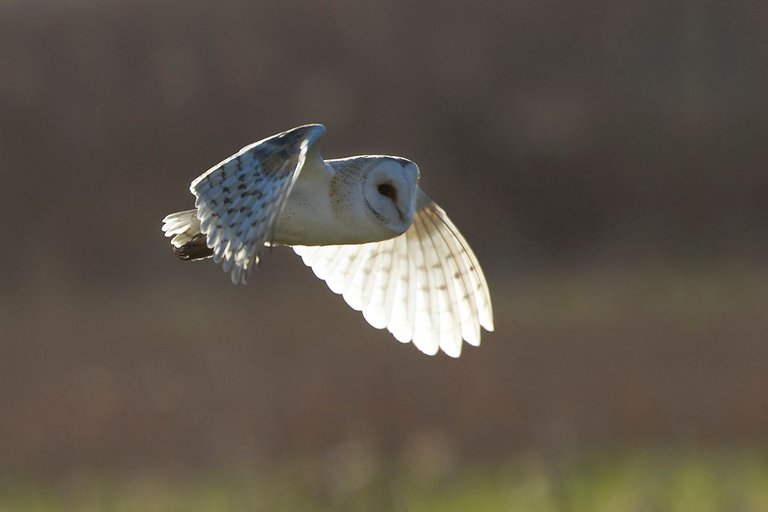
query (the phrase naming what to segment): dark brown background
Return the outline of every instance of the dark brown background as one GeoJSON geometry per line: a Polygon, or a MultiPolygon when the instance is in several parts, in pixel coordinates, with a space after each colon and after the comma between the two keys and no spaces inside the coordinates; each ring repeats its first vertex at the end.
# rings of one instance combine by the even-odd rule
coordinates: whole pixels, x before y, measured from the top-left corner
{"type": "Polygon", "coordinates": [[[762,2],[528,0],[512,2],[434,3],[127,1],[48,1],[0,3],[0,212],[3,245],[0,269],[0,469],[37,473],[81,468],[226,467],[287,457],[319,455],[350,439],[389,454],[406,453],[425,439],[457,457],[500,461],[521,450],[566,451],[592,447],[761,445],[768,433],[768,316],[768,172],[767,11],[762,2]],[[329,128],[321,144],[326,158],[378,152],[406,156],[420,163],[423,187],[447,210],[475,248],[493,291],[497,332],[485,335],[481,349],[466,348],[462,359],[429,358],[375,330],[314,278],[289,249],[275,249],[246,287],[234,287],[213,263],[185,264],[174,259],[159,229],[165,213],[191,207],[190,180],[247,143],[309,121],[329,128]]]}

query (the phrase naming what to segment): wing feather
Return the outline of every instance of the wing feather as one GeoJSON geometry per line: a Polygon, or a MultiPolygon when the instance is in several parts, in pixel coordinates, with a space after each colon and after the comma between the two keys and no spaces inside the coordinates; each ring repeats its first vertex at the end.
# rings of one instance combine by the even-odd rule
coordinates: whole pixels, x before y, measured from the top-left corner
{"type": "Polygon", "coordinates": [[[262,250],[273,238],[278,218],[306,159],[309,149],[325,130],[320,124],[299,127],[252,144],[215,166],[192,182],[190,189],[196,198],[197,217],[200,221],[201,232],[206,235],[206,244],[213,252],[214,261],[221,263],[224,271],[230,273],[233,283],[245,282],[251,265],[258,263],[262,250]]]}
{"type": "Polygon", "coordinates": [[[423,224],[419,218],[414,218],[413,226],[407,231],[412,232],[408,239],[415,258],[417,276],[415,280],[416,284],[415,296],[416,300],[415,325],[412,342],[423,352],[430,355],[438,353],[440,334],[439,330],[440,326],[435,320],[438,313],[436,309],[440,307],[436,302],[436,293],[431,281],[431,277],[426,257],[430,252],[424,250],[424,241],[423,224]]]}
{"type": "MultiPolygon", "coordinates": [[[[440,346],[445,352],[456,356],[460,355],[462,341],[461,314],[451,277],[453,275],[452,271],[455,266],[452,255],[448,249],[438,229],[426,229],[432,249],[438,264],[429,268],[434,274],[441,306],[439,317],[441,324],[440,346]],[[459,314],[452,314],[455,310],[459,314]]],[[[429,227],[437,227],[429,216],[425,215],[423,219],[429,227]]]]}
{"type": "Polygon", "coordinates": [[[389,267],[382,270],[381,275],[383,279],[382,292],[383,290],[381,307],[385,326],[389,324],[394,314],[394,307],[396,295],[401,286],[401,281],[398,277],[401,258],[397,252],[397,247],[399,243],[399,237],[393,241],[393,248],[387,250],[389,261],[389,267]]]}
{"type": "Polygon", "coordinates": [[[453,357],[459,357],[463,339],[473,345],[480,345],[480,327],[493,331],[491,302],[485,278],[474,254],[463,237],[441,208],[420,191],[413,225],[401,236],[385,241],[359,245],[333,246],[295,246],[294,250],[335,293],[341,294],[352,308],[362,312],[367,321],[374,327],[388,329],[399,342],[413,342],[420,351],[432,355],[440,350],[453,357]]]}
{"type": "Polygon", "coordinates": [[[391,320],[388,325],[388,329],[398,341],[405,343],[410,342],[413,331],[413,317],[410,306],[410,266],[407,237],[401,236],[394,239],[392,250],[394,254],[393,259],[398,260],[397,273],[389,275],[389,284],[394,288],[392,292],[393,302],[392,307],[391,320]]]}
{"type": "Polygon", "coordinates": [[[442,227],[442,223],[431,215],[425,215],[426,219],[431,223],[435,232],[445,244],[439,247],[443,261],[445,262],[444,268],[450,272],[450,282],[454,291],[457,307],[454,311],[458,311],[458,316],[461,332],[461,337],[470,344],[476,347],[479,343],[477,319],[479,315],[477,306],[473,300],[466,300],[472,287],[466,274],[467,270],[459,253],[452,250],[452,244],[456,241],[442,227]]]}
{"type": "Polygon", "coordinates": [[[358,311],[362,311],[364,303],[365,297],[363,297],[363,292],[367,279],[370,275],[374,261],[376,252],[375,244],[365,244],[361,253],[356,260],[358,267],[347,279],[351,278],[351,282],[348,288],[345,290],[343,295],[348,304],[354,309],[358,311]]]}
{"type": "Polygon", "coordinates": [[[386,290],[386,278],[382,276],[388,272],[390,253],[387,251],[382,251],[380,246],[376,245],[374,254],[371,258],[370,269],[365,281],[364,287],[361,293],[363,301],[363,307],[362,311],[365,318],[373,327],[380,329],[386,327],[387,321],[383,307],[384,298],[386,290]]]}

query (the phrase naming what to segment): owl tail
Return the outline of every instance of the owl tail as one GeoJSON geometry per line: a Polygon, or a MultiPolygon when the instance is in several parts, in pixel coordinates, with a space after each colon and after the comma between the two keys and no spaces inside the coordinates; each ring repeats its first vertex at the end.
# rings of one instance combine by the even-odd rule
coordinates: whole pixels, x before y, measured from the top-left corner
{"type": "Polygon", "coordinates": [[[213,250],[208,247],[206,243],[206,237],[201,231],[200,222],[196,214],[196,210],[188,210],[170,214],[163,219],[163,223],[162,230],[166,237],[172,237],[171,242],[174,254],[179,258],[183,260],[195,260],[207,258],[213,255],[213,250]]]}

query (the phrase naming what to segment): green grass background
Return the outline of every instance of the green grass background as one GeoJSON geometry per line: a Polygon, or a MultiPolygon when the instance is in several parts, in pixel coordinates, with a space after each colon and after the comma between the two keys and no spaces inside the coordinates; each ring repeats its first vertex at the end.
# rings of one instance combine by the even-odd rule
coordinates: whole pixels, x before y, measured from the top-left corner
{"type": "Polygon", "coordinates": [[[509,462],[494,466],[472,465],[445,472],[415,472],[411,466],[391,466],[386,470],[360,467],[371,463],[351,460],[347,475],[330,475],[308,462],[280,463],[276,468],[218,473],[165,474],[161,472],[136,474],[74,473],[61,480],[46,481],[6,478],[0,486],[0,509],[4,512],[121,512],[304,511],[308,512],[365,510],[374,511],[399,510],[406,512],[522,511],[659,512],[760,512],[768,510],[768,456],[747,450],[702,452],[667,449],[618,454],[594,454],[577,456],[553,469],[533,455],[522,455],[509,462]]]}

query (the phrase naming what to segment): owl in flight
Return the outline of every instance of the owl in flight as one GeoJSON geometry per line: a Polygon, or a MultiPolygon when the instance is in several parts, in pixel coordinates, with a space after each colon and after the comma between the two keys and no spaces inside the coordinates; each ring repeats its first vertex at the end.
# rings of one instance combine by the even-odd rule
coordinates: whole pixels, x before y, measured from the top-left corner
{"type": "Polygon", "coordinates": [[[462,339],[477,347],[480,342],[480,327],[493,331],[492,309],[488,288],[478,261],[462,235],[439,206],[418,188],[419,169],[415,163],[400,157],[367,155],[323,161],[316,142],[326,129],[320,124],[301,126],[249,145],[204,173],[191,183],[196,209],[166,215],[162,228],[179,259],[194,260],[212,257],[236,283],[245,283],[249,270],[258,263],[265,246],[289,245],[335,293],[339,294],[375,328],[387,328],[399,342],[412,342],[422,352],[433,356],[440,350],[455,358],[461,354],[462,339]]]}

